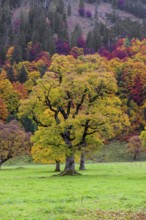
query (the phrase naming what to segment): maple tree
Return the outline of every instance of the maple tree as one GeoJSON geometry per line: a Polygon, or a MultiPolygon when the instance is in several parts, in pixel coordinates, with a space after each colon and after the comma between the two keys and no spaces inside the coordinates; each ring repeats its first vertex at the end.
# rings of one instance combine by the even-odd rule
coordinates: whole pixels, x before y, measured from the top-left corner
{"type": "Polygon", "coordinates": [[[13,83],[13,87],[16,92],[17,92],[19,99],[23,99],[27,98],[28,92],[25,85],[24,85],[17,81],[18,82],[13,83]]]}
{"type": "Polygon", "coordinates": [[[140,75],[137,74],[135,77],[134,82],[130,91],[130,98],[137,103],[138,106],[142,105],[146,97],[145,90],[144,92],[145,88],[144,83],[142,80],[144,79],[141,79],[140,75]]]}
{"type": "Polygon", "coordinates": [[[65,41],[58,40],[56,43],[56,50],[58,54],[64,54],[65,55],[69,54],[69,49],[70,51],[69,44],[68,42],[63,42],[65,41]]]}
{"type": "Polygon", "coordinates": [[[128,152],[132,154],[133,154],[133,160],[136,160],[139,155],[140,155],[143,150],[143,147],[142,142],[138,135],[136,135],[132,136],[131,138],[129,138],[127,146],[128,148],[128,152]]]}
{"type": "MultiPolygon", "coordinates": [[[[125,127],[129,126],[129,121],[127,115],[123,114],[121,110],[121,102],[115,94],[117,90],[116,80],[113,74],[106,70],[106,65],[101,58],[97,55],[82,56],[77,59],[71,56],[60,56],[56,54],[52,58],[52,62],[48,73],[47,71],[43,78],[38,80],[36,85],[33,90],[28,99],[22,102],[19,116],[24,117],[27,113],[39,126],[39,131],[45,128],[48,135],[39,137],[42,141],[41,146],[43,146],[43,141],[47,146],[53,145],[55,150],[56,141],[60,143],[64,148],[66,156],[65,164],[65,168],[61,175],[76,175],[74,156],[75,152],[86,147],[90,144],[94,142],[95,146],[101,138],[102,141],[105,138],[111,138],[120,133],[123,129],[125,127]]],[[[37,132],[33,135],[36,136],[37,132]]],[[[37,144],[37,139],[35,141],[37,144]]]]}
{"type": "Polygon", "coordinates": [[[145,129],[141,132],[140,137],[140,139],[142,143],[143,147],[146,147],[146,129],[145,129]]]}
{"type": "Polygon", "coordinates": [[[5,103],[1,97],[0,98],[0,120],[6,120],[6,119],[8,116],[8,112],[7,107],[5,103]]]}
{"type": "Polygon", "coordinates": [[[19,103],[18,96],[17,92],[14,90],[13,86],[9,80],[5,78],[7,77],[6,76],[5,73],[0,75],[0,96],[5,104],[7,110],[9,114],[15,114],[17,111],[19,103]]]}
{"type": "Polygon", "coordinates": [[[30,149],[31,145],[30,142],[30,138],[31,134],[30,133],[26,133],[24,129],[20,125],[17,121],[14,120],[7,124],[0,121],[0,166],[6,161],[11,158],[19,155],[30,154],[30,149]]]}
{"type": "Polygon", "coordinates": [[[84,53],[84,52],[83,48],[75,47],[73,47],[70,51],[70,55],[71,55],[76,58],[79,56],[83,55],[84,53]]]}
{"type": "Polygon", "coordinates": [[[33,142],[33,146],[31,150],[32,158],[33,158],[35,162],[39,162],[47,164],[50,163],[54,163],[54,160],[56,164],[55,171],[60,171],[60,163],[65,161],[65,149],[63,143],[64,142],[60,139],[58,139],[57,132],[57,130],[53,130],[51,131],[46,127],[39,127],[35,134],[32,138],[31,141],[33,142]],[[49,142],[49,146],[48,144],[49,142]]]}
{"type": "Polygon", "coordinates": [[[10,61],[11,63],[12,56],[14,52],[14,46],[13,46],[9,47],[9,48],[6,55],[6,59],[10,61]]]}
{"type": "Polygon", "coordinates": [[[39,145],[40,146],[34,145],[32,148],[31,152],[33,160],[35,160],[33,161],[37,163],[39,162],[43,164],[43,163],[45,164],[54,163],[54,161],[56,165],[55,170],[55,172],[59,172],[61,171],[60,167],[60,163],[63,162],[64,162],[65,154],[63,156],[61,149],[62,148],[56,147],[55,149],[53,145],[53,147],[49,146],[45,147],[43,145],[43,147],[39,145]]]}
{"type": "MultiPolygon", "coordinates": [[[[130,131],[131,133],[140,132],[144,129],[145,123],[145,112],[144,114],[145,108],[145,97],[146,75],[145,73],[146,69],[145,62],[146,64],[145,53],[145,43],[146,43],[145,39],[142,41],[137,40],[133,39],[127,47],[125,43],[126,39],[122,39],[117,42],[117,43],[114,49],[119,48],[126,51],[128,57],[124,58],[125,59],[120,59],[116,57],[107,62],[109,63],[108,64],[113,72],[114,72],[118,83],[118,95],[120,98],[122,102],[122,107],[125,113],[127,112],[128,113],[131,124],[130,131]]],[[[112,57],[113,51],[108,57],[112,57]]]]}
{"type": "MultiPolygon", "coordinates": [[[[34,161],[34,162],[38,163],[39,162],[46,164],[53,163],[55,162],[56,166],[55,167],[55,172],[57,172],[61,171],[60,168],[61,163],[65,162],[66,152],[66,147],[63,141],[64,140],[58,139],[58,136],[56,135],[58,131],[56,130],[51,131],[46,127],[39,127],[38,129],[32,137],[31,140],[33,144],[31,151],[32,157],[34,161]],[[49,145],[48,147],[48,143],[49,141],[49,145]]],[[[77,153],[75,154],[75,158],[79,163],[79,153],[77,153]]]]}

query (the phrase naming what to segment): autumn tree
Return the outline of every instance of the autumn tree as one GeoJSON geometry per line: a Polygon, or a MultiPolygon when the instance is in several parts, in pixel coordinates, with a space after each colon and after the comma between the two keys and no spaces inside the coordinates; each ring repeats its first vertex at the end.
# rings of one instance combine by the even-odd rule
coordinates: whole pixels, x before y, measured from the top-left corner
{"type": "Polygon", "coordinates": [[[140,139],[142,143],[142,145],[145,149],[146,145],[146,129],[145,129],[141,132],[140,137],[140,139]]]}
{"type": "Polygon", "coordinates": [[[0,122],[0,166],[6,161],[13,157],[20,155],[29,154],[30,154],[30,148],[31,144],[30,143],[30,133],[26,133],[25,131],[20,125],[17,121],[11,121],[10,123],[6,124],[1,121],[0,122]]]}
{"type": "Polygon", "coordinates": [[[19,99],[23,99],[27,98],[27,94],[28,92],[25,86],[26,85],[24,85],[19,82],[15,82],[14,84],[13,82],[13,87],[16,92],[17,92],[19,99]]]}
{"type": "Polygon", "coordinates": [[[133,160],[136,160],[139,155],[140,155],[143,150],[142,142],[138,135],[135,135],[131,137],[128,141],[127,148],[128,146],[128,152],[132,154],[133,156],[133,160]]]}
{"type": "Polygon", "coordinates": [[[35,133],[35,134],[32,138],[33,146],[31,151],[32,157],[35,162],[39,162],[47,164],[50,163],[54,163],[54,161],[56,165],[55,170],[57,172],[61,171],[60,170],[60,163],[65,161],[65,146],[62,139],[58,139],[57,130],[55,129],[52,131],[48,130],[48,127],[39,127],[39,128],[35,133]],[[49,141],[49,146],[48,144],[49,141]]]}
{"type": "Polygon", "coordinates": [[[31,118],[39,124],[39,130],[46,128],[48,133],[42,140],[42,145],[44,143],[49,146],[52,145],[56,147],[55,139],[60,142],[64,146],[66,157],[65,164],[65,168],[61,175],[76,175],[74,156],[75,152],[84,148],[93,142],[95,144],[107,137],[111,138],[122,131],[123,127],[129,126],[129,122],[127,116],[122,113],[120,100],[115,95],[117,88],[116,81],[114,75],[106,69],[106,64],[98,55],[86,56],[82,56],[77,59],[71,56],[64,56],[54,55],[52,58],[52,62],[48,72],[44,76],[43,78],[37,81],[37,84],[34,88],[28,99],[22,102],[19,116],[22,117],[29,114],[31,118]]]}
{"type": "MultiPolygon", "coordinates": [[[[62,139],[59,139],[57,133],[58,131],[54,129],[53,131],[47,129],[49,128],[45,127],[39,127],[38,129],[32,137],[31,140],[33,144],[33,146],[31,150],[32,157],[34,161],[34,162],[38,162],[46,164],[53,163],[55,162],[55,172],[57,172],[61,171],[60,164],[61,166],[61,163],[65,162],[66,152],[66,147],[62,139]],[[48,147],[48,140],[49,138],[49,143],[50,145],[48,147]]],[[[75,158],[79,163],[80,156],[79,152],[75,154],[75,158]]]]}
{"type": "Polygon", "coordinates": [[[0,120],[6,120],[6,119],[8,116],[8,112],[7,107],[5,103],[1,97],[0,98],[0,120]]]}
{"type": "MultiPolygon", "coordinates": [[[[118,85],[118,95],[120,98],[123,104],[122,104],[124,111],[128,113],[131,124],[130,131],[131,129],[131,133],[140,132],[144,129],[145,123],[145,108],[146,104],[145,102],[146,94],[145,90],[146,84],[146,76],[145,72],[146,70],[145,61],[146,63],[145,54],[145,49],[146,49],[145,45],[146,41],[145,40],[141,41],[133,39],[131,41],[129,46],[126,46],[125,43],[126,39],[120,39],[116,44],[116,45],[112,53],[109,54],[107,58],[110,58],[111,60],[107,62],[111,68],[112,71],[115,72],[116,77],[118,85]],[[117,47],[119,51],[125,51],[127,55],[122,59],[116,58],[111,59],[115,55],[114,50],[118,51],[117,50],[117,47]],[[129,57],[126,56],[128,55],[129,57]]],[[[121,55],[118,57],[122,57],[121,55]]]]}
{"type": "Polygon", "coordinates": [[[4,106],[5,104],[4,110],[6,107],[6,113],[7,111],[8,115],[14,115],[17,111],[19,103],[18,96],[17,92],[14,90],[13,86],[9,80],[5,78],[5,75],[4,77],[2,73],[0,76],[0,96],[4,103],[5,103],[4,106]]]}
{"type": "Polygon", "coordinates": [[[8,59],[11,63],[13,52],[14,54],[14,46],[11,46],[8,50],[6,55],[7,61],[8,59]]]}
{"type": "Polygon", "coordinates": [[[54,146],[50,147],[52,146],[46,146],[48,147],[34,145],[32,148],[31,155],[32,153],[32,157],[35,163],[40,163],[45,164],[54,163],[54,161],[56,165],[55,166],[55,170],[53,171],[58,172],[62,171],[61,170],[60,166],[61,162],[64,162],[64,160],[63,160],[65,156],[64,154],[62,158],[61,152],[62,154],[62,152],[59,147],[56,147],[54,150],[54,146]]]}

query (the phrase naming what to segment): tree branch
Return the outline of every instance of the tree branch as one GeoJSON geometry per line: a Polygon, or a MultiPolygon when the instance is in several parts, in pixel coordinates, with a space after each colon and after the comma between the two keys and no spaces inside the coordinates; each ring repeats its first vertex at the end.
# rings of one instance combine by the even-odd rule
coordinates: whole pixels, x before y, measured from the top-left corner
{"type": "Polygon", "coordinates": [[[94,102],[99,96],[102,96],[101,91],[103,89],[103,85],[102,80],[100,84],[95,90],[96,94],[94,97],[89,96],[91,95],[87,96],[89,97],[89,102],[90,104],[94,102]]]}
{"type": "Polygon", "coordinates": [[[43,127],[48,127],[48,126],[44,124],[39,120],[38,119],[35,115],[32,115],[32,118],[34,122],[38,125],[42,126],[43,127]]]}
{"type": "Polygon", "coordinates": [[[72,102],[70,99],[71,99],[70,93],[68,92],[67,91],[68,100],[69,98],[67,109],[67,113],[68,117],[70,113],[70,110],[72,102]]]}
{"type": "Polygon", "coordinates": [[[89,126],[89,120],[86,120],[84,127],[84,130],[80,143],[75,146],[78,146],[79,148],[80,149],[84,146],[86,146],[86,139],[87,133],[89,126]]]}
{"type": "Polygon", "coordinates": [[[97,130],[93,130],[95,131],[89,132],[88,131],[87,135],[91,135],[99,131],[97,130]]]}
{"type": "Polygon", "coordinates": [[[73,114],[73,118],[75,118],[75,115],[78,115],[80,109],[85,99],[86,95],[87,89],[85,89],[83,94],[81,98],[81,100],[79,104],[77,104],[75,113],[73,114]]]}
{"type": "Polygon", "coordinates": [[[59,112],[55,109],[52,107],[51,102],[48,97],[49,96],[45,96],[45,102],[47,106],[48,106],[51,111],[55,113],[54,116],[55,120],[57,124],[60,124],[60,119],[59,121],[58,114],[59,112]]]}
{"type": "Polygon", "coordinates": [[[68,116],[65,112],[65,110],[61,107],[59,107],[59,110],[65,120],[69,117],[68,116]]]}

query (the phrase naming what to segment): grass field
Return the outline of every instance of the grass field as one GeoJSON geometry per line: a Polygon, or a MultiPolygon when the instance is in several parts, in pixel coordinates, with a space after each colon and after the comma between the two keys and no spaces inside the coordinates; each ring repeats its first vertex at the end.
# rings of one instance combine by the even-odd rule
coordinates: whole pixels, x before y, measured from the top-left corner
{"type": "Polygon", "coordinates": [[[32,165],[20,167],[10,166],[3,166],[0,172],[0,220],[57,220],[88,219],[92,220],[96,219],[105,220],[127,220],[142,220],[146,219],[145,210],[146,212],[146,162],[138,162],[134,163],[110,163],[88,164],[85,171],[83,171],[81,176],[68,177],[70,176],[60,177],[52,176],[54,167],[53,165],[48,166],[46,165],[32,165]]]}

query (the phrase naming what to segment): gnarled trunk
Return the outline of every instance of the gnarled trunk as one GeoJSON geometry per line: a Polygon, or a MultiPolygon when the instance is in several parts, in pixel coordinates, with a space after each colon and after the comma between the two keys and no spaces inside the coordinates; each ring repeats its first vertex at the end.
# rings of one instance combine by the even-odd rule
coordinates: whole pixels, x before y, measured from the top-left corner
{"type": "Polygon", "coordinates": [[[78,173],[75,169],[74,153],[74,151],[71,140],[70,136],[70,132],[71,126],[69,126],[67,130],[66,128],[65,131],[62,135],[63,138],[65,143],[66,143],[66,145],[68,148],[68,153],[66,155],[65,167],[64,171],[60,174],[61,176],[68,175],[77,175],[78,173]]]}
{"type": "Polygon", "coordinates": [[[67,175],[80,175],[75,169],[75,167],[74,154],[70,154],[72,155],[66,155],[65,169],[64,170],[60,175],[62,176],[67,175]]]}
{"type": "Polygon", "coordinates": [[[80,161],[80,165],[79,170],[85,170],[85,159],[83,151],[81,154],[80,161]]]}
{"type": "Polygon", "coordinates": [[[60,160],[55,160],[56,163],[55,172],[60,172],[61,171],[60,168],[60,160]]]}

